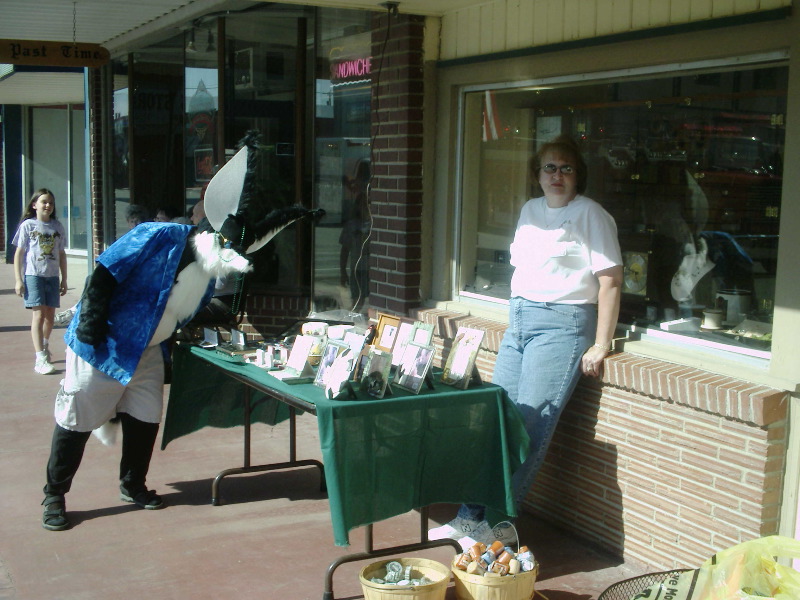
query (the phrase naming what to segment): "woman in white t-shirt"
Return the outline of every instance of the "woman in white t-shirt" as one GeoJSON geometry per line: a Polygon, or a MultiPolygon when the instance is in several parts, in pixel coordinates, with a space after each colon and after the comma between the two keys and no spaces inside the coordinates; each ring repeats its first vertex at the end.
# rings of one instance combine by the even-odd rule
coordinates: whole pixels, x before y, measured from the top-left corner
{"type": "MultiPolygon", "coordinates": [[[[563,136],[541,146],[533,161],[533,170],[544,196],[529,200],[522,208],[511,250],[511,263],[515,268],[511,283],[509,326],[501,343],[492,381],[503,387],[520,409],[531,440],[529,456],[513,476],[515,506],[519,509],[544,459],[558,420],[581,375],[600,376],[603,361],[610,349],[618,317],[623,271],[615,221],[597,202],[583,195],[587,180],[587,167],[574,140],[563,136]]],[[[515,542],[514,528],[500,524],[492,529],[486,520],[483,506],[463,505],[454,521],[428,532],[431,539],[469,537],[489,544],[496,538],[507,544],[515,542]]]]}

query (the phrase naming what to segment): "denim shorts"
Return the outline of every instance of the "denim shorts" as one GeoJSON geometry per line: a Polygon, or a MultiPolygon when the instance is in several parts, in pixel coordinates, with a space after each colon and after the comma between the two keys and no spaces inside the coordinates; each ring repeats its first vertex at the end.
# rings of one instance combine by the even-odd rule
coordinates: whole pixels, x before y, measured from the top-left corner
{"type": "Polygon", "coordinates": [[[25,275],[25,285],[24,302],[26,308],[32,308],[40,306],[60,307],[60,277],[46,277],[31,275],[25,275]]]}

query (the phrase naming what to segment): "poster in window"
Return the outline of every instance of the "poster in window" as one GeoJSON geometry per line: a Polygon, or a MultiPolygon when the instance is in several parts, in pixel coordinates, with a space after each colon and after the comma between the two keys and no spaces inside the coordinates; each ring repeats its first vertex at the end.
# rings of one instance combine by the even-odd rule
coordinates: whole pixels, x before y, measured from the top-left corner
{"type": "Polygon", "coordinates": [[[195,180],[198,182],[205,182],[210,181],[214,174],[214,167],[213,148],[209,145],[208,147],[198,148],[194,150],[195,180]]]}
{"type": "Polygon", "coordinates": [[[253,48],[246,48],[241,50],[235,51],[234,56],[234,82],[236,89],[247,89],[253,87],[253,48]]]}

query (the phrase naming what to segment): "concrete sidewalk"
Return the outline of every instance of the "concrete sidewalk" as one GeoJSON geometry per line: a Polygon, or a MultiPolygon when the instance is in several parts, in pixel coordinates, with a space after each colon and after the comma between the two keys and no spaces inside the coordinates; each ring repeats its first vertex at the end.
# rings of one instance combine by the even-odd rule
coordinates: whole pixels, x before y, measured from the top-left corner
{"type": "MultiPolygon", "coordinates": [[[[30,316],[14,292],[13,265],[0,262],[0,473],[0,600],[127,600],[147,597],[155,600],[256,599],[321,599],[327,566],[340,555],[364,550],[363,528],[352,531],[349,549],[334,546],[326,496],[319,492],[319,477],[315,467],[226,478],[221,485],[222,506],[210,505],[211,482],[220,470],[242,465],[242,429],[205,429],[172,442],[164,451],[156,449],[147,483],[164,497],[167,507],[159,511],[145,511],[119,501],[117,474],[120,447],[105,447],[91,438],[84,459],[66,503],[74,527],[64,532],[48,532],[41,527],[42,487],[53,427],[53,402],[64,368],[63,330],[56,328],[50,341],[57,373],[46,377],[33,372],[34,356],[30,334],[30,316]]],[[[549,600],[592,600],[611,583],[643,573],[644,569],[598,552],[527,516],[518,523],[521,540],[533,549],[541,565],[537,589],[549,600]]],[[[288,424],[275,426],[253,426],[253,464],[288,460],[288,424]]],[[[413,543],[418,533],[419,513],[411,512],[375,525],[375,547],[413,543]]],[[[363,598],[357,574],[371,560],[342,566],[335,572],[334,587],[336,598],[363,598]]],[[[321,458],[315,420],[306,414],[298,419],[298,458],[321,458]]],[[[69,273],[70,292],[62,299],[62,308],[76,303],[84,281],[77,264],[69,273]]],[[[431,527],[450,518],[455,511],[453,506],[433,506],[431,527]]],[[[438,548],[419,555],[448,564],[452,550],[438,548]]],[[[456,598],[451,584],[447,594],[448,600],[456,598]]]]}

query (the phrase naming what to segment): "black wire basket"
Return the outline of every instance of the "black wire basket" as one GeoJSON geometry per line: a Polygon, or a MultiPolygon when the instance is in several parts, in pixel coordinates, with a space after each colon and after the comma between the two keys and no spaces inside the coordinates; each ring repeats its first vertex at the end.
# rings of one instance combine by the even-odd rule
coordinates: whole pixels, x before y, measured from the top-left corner
{"type": "Polygon", "coordinates": [[[598,600],[630,600],[635,596],[655,584],[662,583],[692,569],[676,569],[674,570],[652,573],[647,574],[624,580],[611,585],[598,596],[598,600]]]}

